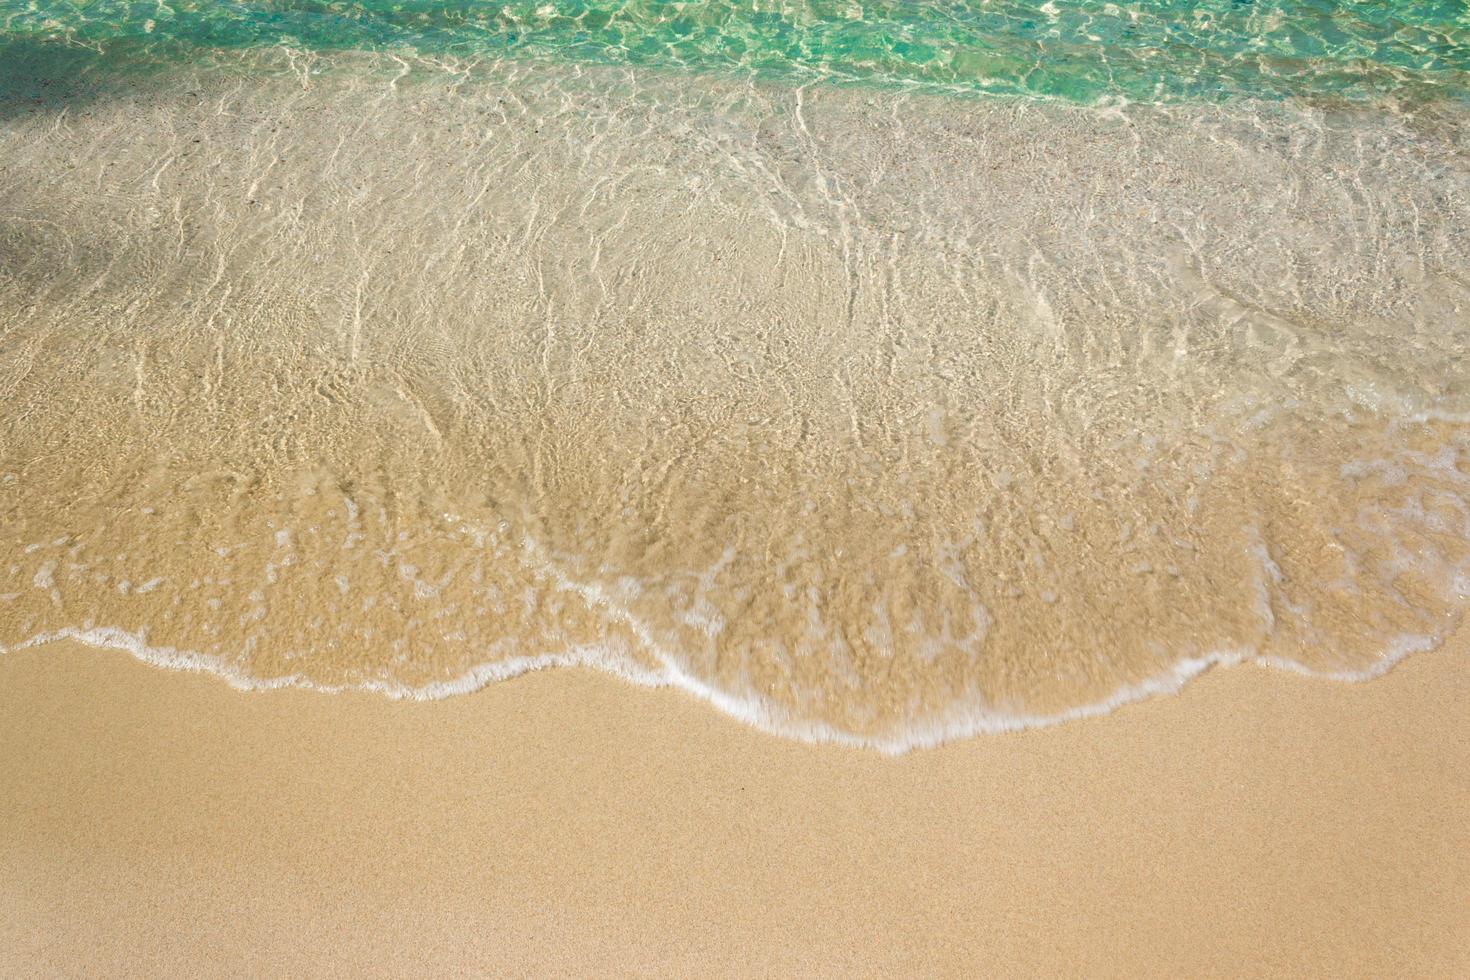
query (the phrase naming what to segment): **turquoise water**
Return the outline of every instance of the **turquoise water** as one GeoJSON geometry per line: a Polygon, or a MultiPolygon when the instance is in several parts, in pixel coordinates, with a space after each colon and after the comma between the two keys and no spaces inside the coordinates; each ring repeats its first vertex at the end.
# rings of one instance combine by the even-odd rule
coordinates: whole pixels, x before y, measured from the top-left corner
{"type": "Polygon", "coordinates": [[[64,41],[140,56],[262,45],[312,49],[395,49],[458,57],[510,57],[753,74],[769,78],[867,81],[959,91],[1033,94],[1077,101],[1311,97],[1464,98],[1470,90],[1470,16],[1462,0],[1409,0],[1333,3],[1322,0],[1142,0],[1133,3],[906,0],[798,0],[692,3],[651,0],[476,0],[448,3],[437,0],[302,0],[134,2],[130,0],[0,0],[0,38],[11,41],[64,41]]]}

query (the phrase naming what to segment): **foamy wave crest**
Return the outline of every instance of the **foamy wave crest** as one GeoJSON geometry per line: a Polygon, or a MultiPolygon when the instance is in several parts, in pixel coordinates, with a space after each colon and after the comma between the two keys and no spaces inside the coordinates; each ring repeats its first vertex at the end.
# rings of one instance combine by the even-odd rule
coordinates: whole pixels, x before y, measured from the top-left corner
{"type": "Polygon", "coordinates": [[[352,690],[382,695],[395,699],[431,701],[472,693],[491,684],[539,670],[561,667],[588,667],[647,688],[677,688],[705,702],[727,716],[773,735],[815,744],[832,744],[871,749],[893,756],[975,736],[1015,732],[1106,715],[1126,705],[1154,697],[1174,694],[1211,668],[1251,663],[1336,682],[1363,682],[1383,676],[1408,655],[1437,649],[1441,641],[1425,636],[1405,636],[1391,646],[1371,667],[1357,671],[1320,671],[1294,661],[1242,652],[1225,652],[1177,661],[1166,674],[1120,688],[1103,700],[1052,714],[1007,714],[979,706],[952,709],[949,717],[925,722],[895,736],[864,737],[823,724],[793,719],[783,706],[732,695],[709,686],[670,665],[665,671],[647,671],[608,651],[596,649],[538,657],[525,657],[484,664],[455,679],[415,687],[379,680],[334,685],[315,682],[298,675],[263,679],[250,676],[236,665],[217,656],[149,646],[142,636],[113,628],[63,628],[0,650],[7,652],[68,640],[96,648],[122,651],[147,664],[172,670],[214,674],[239,691],[263,691],[300,688],[331,694],[352,690]]]}

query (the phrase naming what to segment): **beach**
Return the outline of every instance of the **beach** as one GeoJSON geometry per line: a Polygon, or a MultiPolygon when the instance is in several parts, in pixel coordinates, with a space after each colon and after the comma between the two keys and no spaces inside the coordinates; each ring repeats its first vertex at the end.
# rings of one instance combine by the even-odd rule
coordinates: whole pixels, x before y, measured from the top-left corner
{"type": "Polygon", "coordinates": [[[0,656],[0,818],[8,829],[0,843],[0,975],[19,976],[465,975],[1227,976],[1450,977],[1470,971],[1470,714],[1470,665],[1464,636],[1367,684],[1340,684],[1251,666],[1212,671],[1179,694],[1054,728],[974,739],[900,756],[780,740],[725,718],[681,692],[638,689],[588,670],[540,671],[462,698],[426,703],[294,690],[240,694],[209,675],[161,671],[119,654],[60,644],[0,656]]]}
{"type": "Polygon", "coordinates": [[[1458,977],[1470,968],[1470,36],[1454,4],[1208,0],[671,4],[591,0],[402,0],[156,5],[0,0],[0,977],[483,975],[1458,977]]]}

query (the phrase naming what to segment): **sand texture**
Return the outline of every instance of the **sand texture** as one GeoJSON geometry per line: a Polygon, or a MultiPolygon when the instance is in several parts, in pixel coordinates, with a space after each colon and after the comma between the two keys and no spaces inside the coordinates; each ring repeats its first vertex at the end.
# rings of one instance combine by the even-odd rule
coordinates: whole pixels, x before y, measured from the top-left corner
{"type": "Polygon", "coordinates": [[[61,644],[0,656],[0,976],[676,975],[1193,976],[1466,976],[1470,962],[1470,665],[1462,643],[1414,658],[1373,683],[1348,685],[1247,667],[1213,671],[1180,694],[1059,727],[969,740],[895,759],[867,750],[797,744],[741,726],[679,692],[641,690],[592,671],[543,671],[444,702],[421,703],[293,690],[241,694],[208,675],[159,671],[123,655],[61,644]]]}

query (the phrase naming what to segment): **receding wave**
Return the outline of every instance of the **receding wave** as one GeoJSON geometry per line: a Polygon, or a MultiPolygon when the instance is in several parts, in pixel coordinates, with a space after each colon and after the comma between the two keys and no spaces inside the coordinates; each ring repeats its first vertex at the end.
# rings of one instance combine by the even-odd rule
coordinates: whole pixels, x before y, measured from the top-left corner
{"type": "Polygon", "coordinates": [[[0,134],[0,645],[66,635],[259,687],[291,683],[437,697],[542,665],[587,663],[644,683],[677,684],[773,731],[894,748],[1084,714],[1175,687],[1210,664],[1252,659],[1335,677],[1369,677],[1453,629],[1470,593],[1470,140],[1459,108],[1245,102],[1100,108],[530,63],[463,64],[391,54],[254,51],[212,58],[93,99],[12,104],[0,134]]]}

